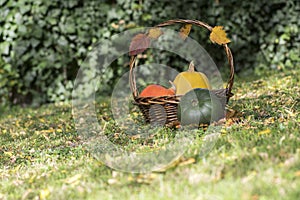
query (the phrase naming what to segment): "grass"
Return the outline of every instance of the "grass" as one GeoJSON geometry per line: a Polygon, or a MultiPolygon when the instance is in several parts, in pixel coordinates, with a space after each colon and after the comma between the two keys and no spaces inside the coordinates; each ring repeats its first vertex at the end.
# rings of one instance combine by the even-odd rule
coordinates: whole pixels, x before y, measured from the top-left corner
{"type": "MultiPolygon", "coordinates": [[[[300,138],[299,95],[300,91],[299,82],[299,69],[286,72],[270,72],[261,77],[243,78],[237,77],[233,91],[235,95],[231,100],[229,106],[238,112],[228,120],[221,131],[221,135],[208,155],[203,157],[199,156],[201,137],[196,140],[178,161],[174,163],[167,169],[156,172],[141,174],[126,173],[112,170],[94,158],[86,149],[75,129],[71,112],[72,107],[68,104],[45,105],[38,109],[30,108],[23,109],[17,108],[2,113],[0,120],[0,199],[168,199],[298,199],[300,195],[300,138]]],[[[106,104],[101,104],[99,108],[104,116],[108,109],[106,104]]],[[[116,134],[117,129],[110,126],[108,130],[112,134],[116,134]]],[[[168,137],[161,134],[157,141],[168,137]]],[[[136,140],[132,145],[138,145],[140,140],[136,140]]],[[[131,141],[125,138],[126,144],[131,141]]]]}

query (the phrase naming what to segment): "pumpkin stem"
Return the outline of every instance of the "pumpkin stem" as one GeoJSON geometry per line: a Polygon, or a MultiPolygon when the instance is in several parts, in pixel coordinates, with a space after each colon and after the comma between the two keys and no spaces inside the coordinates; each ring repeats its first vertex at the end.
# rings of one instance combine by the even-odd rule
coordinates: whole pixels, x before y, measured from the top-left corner
{"type": "Polygon", "coordinates": [[[168,89],[174,90],[175,94],[176,92],[176,87],[174,83],[170,80],[169,81],[170,85],[171,83],[171,87],[168,89]]]}
{"type": "Polygon", "coordinates": [[[195,72],[194,67],[194,62],[192,60],[189,65],[188,73],[189,72],[195,72]]]}

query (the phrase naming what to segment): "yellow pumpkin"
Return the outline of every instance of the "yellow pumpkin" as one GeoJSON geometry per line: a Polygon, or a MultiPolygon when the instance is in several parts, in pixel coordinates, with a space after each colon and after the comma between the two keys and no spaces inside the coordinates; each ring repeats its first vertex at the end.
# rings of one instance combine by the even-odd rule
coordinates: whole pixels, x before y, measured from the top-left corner
{"type": "Polygon", "coordinates": [[[211,89],[211,86],[208,79],[205,74],[204,74],[200,72],[195,72],[194,70],[194,66],[193,61],[192,61],[189,66],[189,67],[188,71],[182,72],[176,76],[175,80],[173,82],[176,88],[176,95],[183,95],[191,90],[195,88],[198,88],[211,89]]]}

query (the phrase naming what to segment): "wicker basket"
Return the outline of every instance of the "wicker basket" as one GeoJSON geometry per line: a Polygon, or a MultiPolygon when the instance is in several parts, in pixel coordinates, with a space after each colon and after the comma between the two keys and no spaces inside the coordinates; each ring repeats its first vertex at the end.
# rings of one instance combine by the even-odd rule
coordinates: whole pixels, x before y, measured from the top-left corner
{"type": "MultiPolygon", "coordinates": [[[[177,116],[177,108],[180,101],[181,96],[177,95],[171,96],[147,97],[138,97],[138,91],[136,85],[134,70],[137,58],[137,55],[132,55],[130,61],[130,68],[129,81],[134,100],[133,104],[137,105],[141,111],[144,117],[146,123],[154,123],[160,125],[165,125],[168,127],[175,127],[180,125],[177,116]]],[[[229,63],[230,71],[229,79],[225,88],[215,90],[211,90],[216,96],[223,100],[223,105],[227,104],[229,100],[233,95],[231,92],[234,80],[234,68],[233,57],[230,49],[227,44],[223,44],[224,49],[229,63]]],[[[191,24],[197,26],[208,29],[211,33],[212,27],[205,23],[197,20],[189,20],[177,19],[175,20],[169,20],[165,22],[159,24],[155,27],[162,27],[171,25],[176,24],[191,24]]]]}

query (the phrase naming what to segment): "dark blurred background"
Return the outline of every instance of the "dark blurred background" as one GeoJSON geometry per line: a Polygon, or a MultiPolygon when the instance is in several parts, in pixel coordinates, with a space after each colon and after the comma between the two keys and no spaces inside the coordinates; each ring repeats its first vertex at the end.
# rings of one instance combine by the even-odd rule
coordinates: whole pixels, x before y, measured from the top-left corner
{"type": "MultiPolygon", "coordinates": [[[[179,18],[188,19],[197,19],[212,25],[223,25],[231,41],[229,45],[233,52],[235,60],[236,72],[238,76],[250,76],[254,74],[259,74],[266,70],[275,71],[289,70],[299,66],[300,60],[299,56],[300,48],[300,0],[262,0],[256,1],[222,0],[175,1],[151,0],[100,0],[96,1],[72,0],[63,1],[59,0],[0,0],[0,105],[7,105],[36,106],[47,103],[70,100],[74,81],[79,67],[94,44],[103,39],[108,39],[113,35],[129,29],[146,26],[152,26],[169,19],[179,18]]],[[[209,42],[209,34],[198,28],[192,28],[191,37],[198,41],[205,41],[201,43],[211,55],[215,55],[214,60],[218,66],[226,64],[226,58],[217,47],[209,42]]],[[[113,64],[113,76],[107,76],[107,83],[113,83],[124,71],[124,63],[128,63],[127,57],[113,64]]],[[[173,59],[165,57],[166,62],[170,63],[173,59]]],[[[109,88],[114,84],[108,84],[109,88]]]]}

